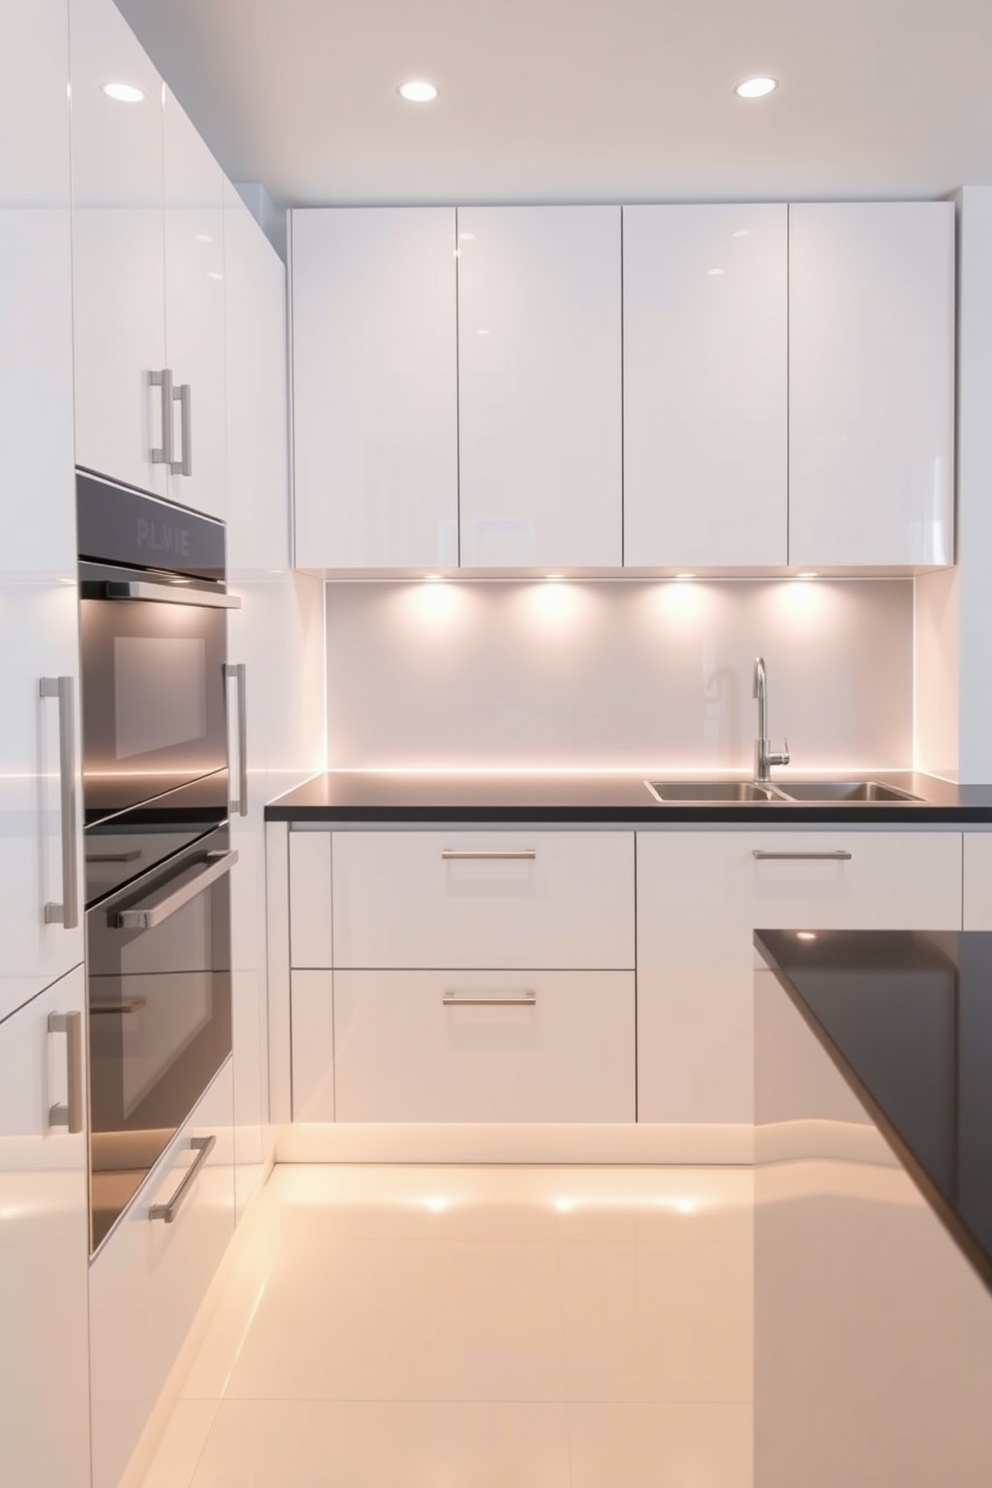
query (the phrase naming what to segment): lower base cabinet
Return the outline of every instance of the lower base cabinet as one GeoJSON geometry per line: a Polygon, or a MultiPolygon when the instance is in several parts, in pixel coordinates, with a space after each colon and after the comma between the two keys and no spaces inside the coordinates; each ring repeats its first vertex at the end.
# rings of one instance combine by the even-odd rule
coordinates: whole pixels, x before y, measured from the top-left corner
{"type": "Polygon", "coordinates": [[[333,972],[334,1099],[337,1120],[345,1122],[631,1122],[635,1120],[634,973],[594,971],[474,971],[333,972]]]}
{"type": "Polygon", "coordinates": [[[86,1145],[81,1098],[78,1109],[79,1130],[70,1132],[63,1119],[74,1103],[70,1090],[77,1076],[82,1081],[82,1046],[74,1072],[67,1064],[74,1054],[63,1019],[74,1016],[81,1031],[85,1025],[85,981],[80,966],[0,1023],[0,1307],[0,1330],[4,1363],[0,1393],[0,1482],[9,1488],[89,1488],[89,1405],[87,1383],[87,1266],[88,1232],[86,1145]]]}
{"type": "Polygon", "coordinates": [[[138,1442],[235,1228],[232,1065],[227,1061],[116,1229],[110,1233],[91,1265],[89,1283],[92,1416],[93,1488],[115,1488],[138,1442]],[[198,1153],[191,1141],[212,1136],[217,1139],[172,1222],[150,1217],[151,1206],[168,1204],[198,1153]]]}

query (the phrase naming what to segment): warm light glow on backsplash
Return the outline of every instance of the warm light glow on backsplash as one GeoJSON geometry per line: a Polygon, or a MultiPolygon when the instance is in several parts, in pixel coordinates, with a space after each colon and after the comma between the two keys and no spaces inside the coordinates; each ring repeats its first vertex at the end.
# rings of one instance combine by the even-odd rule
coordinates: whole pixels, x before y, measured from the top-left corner
{"type": "Polygon", "coordinates": [[[411,771],[686,772],[751,776],[757,718],[751,683],[755,655],[767,659],[770,735],[789,738],[793,764],[783,775],[909,768],[912,764],[913,580],[638,580],[611,583],[568,577],[548,583],[546,572],[529,580],[375,582],[327,585],[328,758],[331,768],[411,771]]]}

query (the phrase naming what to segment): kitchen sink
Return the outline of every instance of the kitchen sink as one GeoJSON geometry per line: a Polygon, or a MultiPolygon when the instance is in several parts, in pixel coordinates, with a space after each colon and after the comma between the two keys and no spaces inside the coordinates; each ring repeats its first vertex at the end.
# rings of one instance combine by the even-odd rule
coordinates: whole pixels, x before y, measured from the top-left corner
{"type": "Polygon", "coordinates": [[[779,789],[788,797],[799,801],[890,802],[916,802],[920,798],[893,786],[874,780],[818,781],[789,781],[780,783],[779,789]]]}
{"type": "Polygon", "coordinates": [[[788,799],[781,791],[774,786],[747,780],[673,780],[645,781],[648,788],[659,801],[701,802],[781,802],[788,799]]]}

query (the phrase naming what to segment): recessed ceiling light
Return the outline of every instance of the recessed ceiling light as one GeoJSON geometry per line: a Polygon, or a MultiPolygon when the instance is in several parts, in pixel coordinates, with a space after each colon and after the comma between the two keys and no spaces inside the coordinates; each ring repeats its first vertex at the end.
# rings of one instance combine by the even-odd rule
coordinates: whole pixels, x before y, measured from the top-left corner
{"type": "Polygon", "coordinates": [[[797,578],[801,580],[810,580],[818,577],[818,572],[809,571],[807,572],[801,572],[796,575],[797,578]]]}
{"type": "Polygon", "coordinates": [[[424,80],[413,80],[402,83],[397,89],[401,97],[410,102],[423,103],[433,101],[438,95],[439,89],[433,84],[424,80]]]}
{"type": "Polygon", "coordinates": [[[675,574],[675,578],[682,581],[695,579],[696,575],[694,572],[683,572],[675,574]]]}
{"type": "Polygon", "coordinates": [[[128,103],[135,103],[143,101],[146,95],[143,90],[136,86],[122,82],[108,82],[102,86],[102,92],[108,97],[116,101],[128,103]]]}
{"type": "Polygon", "coordinates": [[[564,580],[564,574],[552,572],[546,575],[546,581],[559,582],[564,580]]]}
{"type": "Polygon", "coordinates": [[[746,99],[754,99],[764,97],[773,92],[778,86],[778,81],[772,77],[759,76],[746,79],[737,84],[734,90],[737,96],[746,99]]]}
{"type": "Polygon", "coordinates": [[[795,933],[797,939],[805,941],[814,941],[817,937],[816,933],[811,931],[799,931],[795,933]]]}
{"type": "Polygon", "coordinates": [[[430,582],[442,582],[442,575],[438,573],[425,573],[423,576],[424,580],[430,582]]]}

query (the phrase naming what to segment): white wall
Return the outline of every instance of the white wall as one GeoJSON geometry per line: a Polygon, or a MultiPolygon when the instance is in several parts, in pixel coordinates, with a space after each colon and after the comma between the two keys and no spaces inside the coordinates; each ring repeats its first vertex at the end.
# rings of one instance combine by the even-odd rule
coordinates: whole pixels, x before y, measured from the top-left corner
{"type": "Polygon", "coordinates": [[[788,733],[794,766],[801,771],[851,767],[882,769],[913,765],[913,583],[906,580],[629,582],[329,583],[326,589],[329,765],[333,767],[577,767],[738,769],[750,774],[757,721],[751,690],[753,657],[762,652],[768,664],[771,734],[776,748],[788,733]]]}

